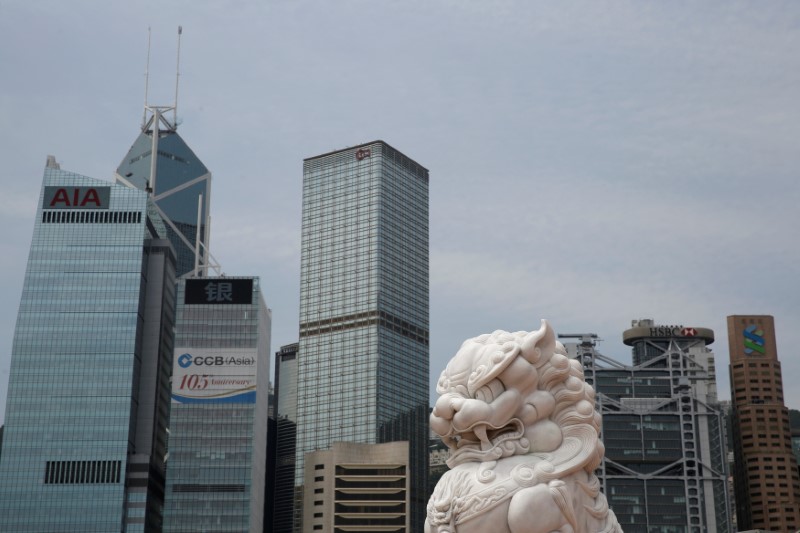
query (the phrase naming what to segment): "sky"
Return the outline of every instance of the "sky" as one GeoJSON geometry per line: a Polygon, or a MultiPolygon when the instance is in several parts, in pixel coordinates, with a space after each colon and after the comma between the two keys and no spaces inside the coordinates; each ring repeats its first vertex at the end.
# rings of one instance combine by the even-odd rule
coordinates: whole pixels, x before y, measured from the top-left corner
{"type": "Polygon", "coordinates": [[[800,2],[720,2],[440,0],[261,0],[175,1],[0,0],[0,269],[0,416],[4,416],[14,328],[46,156],[53,153],[63,169],[109,181],[138,134],[143,110],[148,29],[152,32],[149,104],[171,106],[175,95],[176,27],[182,26],[178,131],[212,173],[212,252],[228,275],[260,275],[273,316],[272,351],[298,339],[302,159],[381,138],[430,170],[431,386],[464,339],[496,330],[532,330],[546,317],[559,333],[597,333],[602,354],[630,362],[630,350],[620,339],[634,318],[713,329],[720,398],[729,398],[726,315],[773,314],[788,406],[800,409],[800,326],[800,2]]]}

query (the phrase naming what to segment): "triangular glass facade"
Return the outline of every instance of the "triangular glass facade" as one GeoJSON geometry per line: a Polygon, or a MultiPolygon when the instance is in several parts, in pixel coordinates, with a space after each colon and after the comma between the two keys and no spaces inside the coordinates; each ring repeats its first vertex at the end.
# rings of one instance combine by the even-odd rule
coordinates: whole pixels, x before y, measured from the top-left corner
{"type": "MultiPolygon", "coordinates": [[[[199,266],[206,264],[209,235],[209,217],[211,173],[174,130],[158,130],[156,176],[153,193],[155,203],[166,218],[168,237],[175,249],[177,259],[176,272],[177,277],[191,274],[195,267],[195,250],[199,211],[200,229],[199,266]],[[202,205],[198,202],[202,194],[202,205]]],[[[153,128],[142,131],[116,170],[116,181],[125,185],[145,190],[150,186],[151,162],[153,143],[153,128]]]]}

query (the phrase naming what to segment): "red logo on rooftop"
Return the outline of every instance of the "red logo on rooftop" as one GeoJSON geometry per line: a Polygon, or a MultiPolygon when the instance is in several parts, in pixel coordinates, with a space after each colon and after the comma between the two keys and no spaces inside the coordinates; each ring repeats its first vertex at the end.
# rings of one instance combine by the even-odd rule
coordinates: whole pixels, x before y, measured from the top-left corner
{"type": "Polygon", "coordinates": [[[695,328],[687,327],[688,328],[683,328],[681,331],[681,336],[688,337],[693,337],[697,335],[697,332],[695,328]]]}
{"type": "Polygon", "coordinates": [[[371,150],[367,148],[363,148],[358,150],[355,154],[357,160],[360,161],[366,158],[371,156],[371,150]]]}

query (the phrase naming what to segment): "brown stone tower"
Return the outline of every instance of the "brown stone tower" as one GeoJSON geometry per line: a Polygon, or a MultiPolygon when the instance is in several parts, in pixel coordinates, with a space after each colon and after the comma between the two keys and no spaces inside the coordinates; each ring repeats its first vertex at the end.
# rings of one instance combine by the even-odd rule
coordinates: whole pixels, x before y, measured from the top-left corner
{"type": "Polygon", "coordinates": [[[792,451],[788,410],[784,403],[781,369],[777,354],[773,316],[751,316],[735,315],[727,317],[730,357],[730,374],[732,394],[735,464],[734,473],[738,526],[740,530],[759,529],[774,531],[796,531],[800,526],[800,480],[797,463],[792,451]]]}

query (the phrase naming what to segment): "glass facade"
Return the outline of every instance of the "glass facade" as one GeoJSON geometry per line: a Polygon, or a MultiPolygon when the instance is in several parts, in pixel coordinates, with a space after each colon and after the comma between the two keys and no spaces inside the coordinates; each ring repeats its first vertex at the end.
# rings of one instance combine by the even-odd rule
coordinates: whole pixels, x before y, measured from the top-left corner
{"type": "Polygon", "coordinates": [[[605,446],[605,456],[597,473],[610,506],[626,533],[703,533],[707,531],[729,532],[730,526],[723,412],[716,399],[716,386],[713,354],[706,344],[713,339],[713,331],[701,328],[661,327],[647,321],[634,322],[635,328],[625,332],[624,341],[632,347],[634,366],[629,366],[596,352],[594,341],[566,345],[569,353],[582,361],[586,380],[597,392],[596,406],[602,415],[601,438],[605,446]]]}
{"type": "Polygon", "coordinates": [[[172,403],[164,519],[164,533],[227,532],[263,533],[264,512],[271,314],[265,305],[258,278],[221,278],[183,279],[178,285],[177,327],[172,389],[172,403]]]}
{"type": "Polygon", "coordinates": [[[2,457],[0,461],[0,532],[71,532],[150,531],[160,528],[163,499],[164,459],[169,408],[169,369],[172,363],[174,300],[174,256],[157,215],[149,207],[147,193],[59,170],[53,163],[45,171],[13,344],[2,457]]]}
{"type": "Polygon", "coordinates": [[[275,473],[273,507],[273,531],[291,531],[293,522],[294,482],[296,443],[297,403],[297,355],[299,343],[282,346],[275,356],[275,388],[277,396],[276,430],[277,434],[276,443],[275,473]]]}
{"type": "MultiPolygon", "coordinates": [[[[165,129],[154,128],[158,131],[155,146],[157,157],[155,167],[151,159],[154,146],[153,129],[160,121],[152,117],[128,152],[116,171],[117,182],[146,191],[150,185],[152,171],[155,170],[153,197],[157,206],[165,217],[168,237],[176,252],[177,261],[176,272],[178,277],[191,273],[195,267],[195,245],[197,236],[198,214],[200,222],[200,240],[205,246],[209,246],[209,217],[211,173],[176,132],[173,125],[162,119],[165,129]],[[202,195],[202,204],[198,202],[202,195]]],[[[199,261],[201,265],[206,261],[207,256],[201,247],[199,261]]]]}
{"type": "MultiPolygon", "coordinates": [[[[429,361],[428,171],[382,141],[366,144],[304,160],[300,322],[300,336],[297,371],[297,406],[296,487],[303,485],[303,458],[307,452],[329,449],[335,441],[374,443],[409,440],[411,491],[411,530],[422,531],[426,491],[428,385],[429,361]]],[[[295,529],[300,527],[300,501],[295,511],[295,529]]]]}

